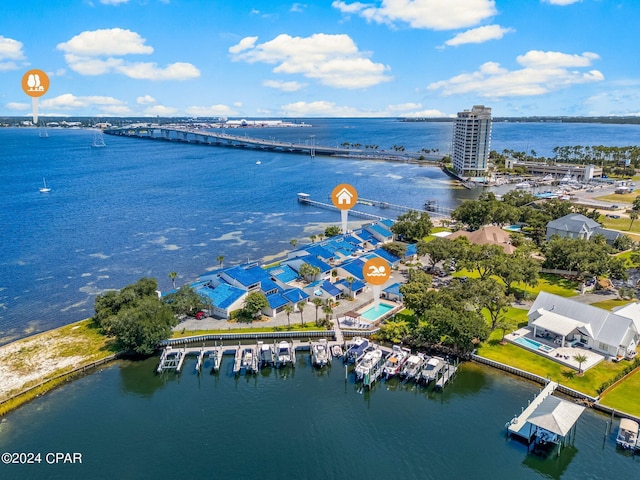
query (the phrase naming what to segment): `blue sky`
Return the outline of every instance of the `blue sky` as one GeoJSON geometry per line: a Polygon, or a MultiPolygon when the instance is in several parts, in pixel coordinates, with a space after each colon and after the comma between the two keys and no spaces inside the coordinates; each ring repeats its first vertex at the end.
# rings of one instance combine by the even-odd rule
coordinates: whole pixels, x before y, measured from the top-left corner
{"type": "Polygon", "coordinates": [[[640,64],[637,53],[640,0],[310,0],[298,2],[273,0],[49,0],[0,1],[0,115],[30,115],[31,101],[20,89],[22,74],[35,67],[50,74],[51,88],[40,100],[40,115],[128,116],[329,117],[449,116],[480,103],[491,107],[495,116],[566,115],[640,115],[640,64]]]}

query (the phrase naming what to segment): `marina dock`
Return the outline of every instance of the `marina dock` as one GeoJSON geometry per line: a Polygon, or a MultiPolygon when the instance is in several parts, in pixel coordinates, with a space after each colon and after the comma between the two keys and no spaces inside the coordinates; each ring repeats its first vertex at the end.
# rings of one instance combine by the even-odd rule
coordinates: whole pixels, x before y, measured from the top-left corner
{"type": "Polygon", "coordinates": [[[446,385],[450,382],[457,372],[458,366],[447,362],[444,368],[442,369],[440,377],[437,380],[435,384],[435,389],[443,390],[446,385]]]}
{"type": "MultiPolygon", "coordinates": [[[[338,212],[340,210],[334,206],[334,205],[314,200],[311,200],[310,195],[305,193],[298,193],[297,198],[298,198],[298,202],[338,212]]],[[[377,221],[387,219],[381,216],[355,210],[349,210],[349,215],[366,219],[369,219],[377,221]]]]}
{"type": "Polygon", "coordinates": [[[530,401],[527,407],[523,409],[520,415],[514,417],[508,424],[508,432],[511,434],[516,435],[530,442],[532,437],[531,430],[524,428],[529,418],[536,409],[543,401],[546,398],[554,392],[558,385],[556,382],[552,382],[550,381],[531,402],[530,401]]]}

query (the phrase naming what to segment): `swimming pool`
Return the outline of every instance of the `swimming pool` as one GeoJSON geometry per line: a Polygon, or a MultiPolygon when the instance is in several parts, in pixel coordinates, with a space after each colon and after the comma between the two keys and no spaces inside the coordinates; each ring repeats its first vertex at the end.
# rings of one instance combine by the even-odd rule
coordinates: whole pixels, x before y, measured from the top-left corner
{"type": "Polygon", "coordinates": [[[521,227],[517,225],[508,225],[510,226],[503,227],[503,229],[508,231],[515,232],[519,232],[521,231],[521,227]]]}
{"type": "Polygon", "coordinates": [[[517,343],[522,346],[535,350],[539,350],[548,353],[555,349],[551,347],[541,343],[525,337],[519,337],[514,340],[514,343],[517,343]]]}
{"type": "Polygon", "coordinates": [[[369,321],[374,321],[387,313],[394,308],[393,306],[385,303],[381,303],[377,306],[372,306],[365,311],[359,314],[361,317],[369,321]]]}

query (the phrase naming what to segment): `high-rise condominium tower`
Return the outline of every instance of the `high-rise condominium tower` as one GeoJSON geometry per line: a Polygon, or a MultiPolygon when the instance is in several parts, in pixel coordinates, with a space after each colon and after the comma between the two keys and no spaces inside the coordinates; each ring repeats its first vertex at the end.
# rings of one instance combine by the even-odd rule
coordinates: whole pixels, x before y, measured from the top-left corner
{"type": "Polygon", "coordinates": [[[475,105],[471,111],[467,110],[458,113],[455,121],[453,147],[453,166],[459,175],[466,177],[484,176],[487,169],[487,161],[490,149],[491,129],[491,109],[481,105],[475,105]]]}

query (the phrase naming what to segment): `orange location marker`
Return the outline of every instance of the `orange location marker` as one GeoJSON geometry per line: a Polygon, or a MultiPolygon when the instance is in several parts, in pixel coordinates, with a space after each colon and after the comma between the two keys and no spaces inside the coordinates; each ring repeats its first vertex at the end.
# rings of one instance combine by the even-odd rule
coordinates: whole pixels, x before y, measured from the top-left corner
{"type": "Polygon", "coordinates": [[[332,204],[337,208],[341,210],[348,210],[352,208],[356,205],[358,198],[357,192],[355,188],[349,184],[340,184],[334,188],[331,194],[332,204]]]}
{"type": "Polygon", "coordinates": [[[43,70],[34,69],[26,72],[22,78],[22,88],[25,93],[32,98],[32,114],[34,123],[37,124],[38,120],[38,104],[39,106],[38,98],[45,94],[48,91],[50,83],[48,75],[43,70]]]}
{"type": "Polygon", "coordinates": [[[363,267],[363,276],[365,281],[372,285],[382,285],[389,280],[391,273],[391,267],[387,261],[378,257],[367,260],[363,267]]]}

